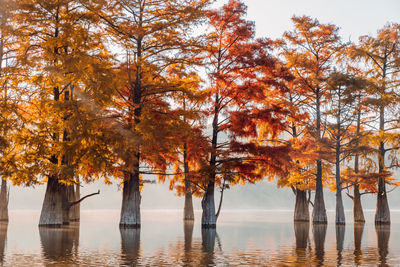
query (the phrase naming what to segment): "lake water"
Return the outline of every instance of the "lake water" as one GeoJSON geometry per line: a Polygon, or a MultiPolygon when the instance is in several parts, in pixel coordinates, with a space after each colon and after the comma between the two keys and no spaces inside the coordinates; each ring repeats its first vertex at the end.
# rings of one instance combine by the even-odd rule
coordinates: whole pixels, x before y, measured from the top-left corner
{"type": "Polygon", "coordinates": [[[400,266],[400,211],[393,211],[391,227],[374,228],[373,219],[373,211],[366,211],[367,223],[363,226],[353,225],[350,211],[346,213],[348,224],[344,227],[334,227],[334,212],[328,212],[329,223],[327,227],[304,224],[292,224],[292,211],[222,211],[216,230],[202,230],[200,226],[200,212],[196,211],[196,220],[194,224],[184,224],[181,219],[182,213],[177,210],[142,210],[142,228],[138,230],[120,230],[118,226],[119,210],[98,210],[81,212],[81,223],[76,223],[62,229],[39,228],[37,224],[39,219],[39,211],[10,211],[10,223],[0,225],[0,259],[3,266],[358,266],[400,266]]]}

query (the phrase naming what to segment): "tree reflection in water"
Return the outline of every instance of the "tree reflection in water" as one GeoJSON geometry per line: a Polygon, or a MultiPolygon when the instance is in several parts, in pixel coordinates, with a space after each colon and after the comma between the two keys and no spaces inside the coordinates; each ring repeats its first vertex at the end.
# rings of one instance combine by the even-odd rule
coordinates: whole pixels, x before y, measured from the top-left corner
{"type": "Polygon", "coordinates": [[[319,266],[323,266],[324,260],[324,253],[325,255],[324,247],[327,230],[327,225],[325,224],[314,224],[313,227],[313,233],[315,249],[315,261],[318,267],[319,266]]]}
{"type": "Polygon", "coordinates": [[[336,225],[336,239],[337,257],[337,266],[341,266],[342,264],[342,254],[344,242],[345,230],[345,225],[341,224],[342,225],[336,225]]]}
{"type": "Polygon", "coordinates": [[[6,242],[7,238],[8,222],[0,222],[0,264],[3,264],[5,253],[6,242]]]}
{"type": "Polygon", "coordinates": [[[309,240],[309,226],[310,226],[309,222],[294,222],[294,229],[296,244],[296,249],[297,263],[304,263],[306,260],[307,255],[306,252],[309,240]]]}
{"type": "Polygon", "coordinates": [[[120,228],[121,240],[121,248],[122,264],[125,265],[132,266],[136,266],[139,260],[140,254],[140,228],[120,228]]]}
{"type": "Polygon", "coordinates": [[[388,247],[390,235],[390,225],[389,225],[383,224],[385,225],[375,225],[376,232],[377,236],[378,247],[379,255],[379,266],[389,266],[387,263],[387,256],[389,252],[389,247],[388,247]]]}
{"type": "Polygon", "coordinates": [[[59,228],[39,227],[40,240],[41,242],[43,255],[46,260],[59,262],[70,263],[74,261],[73,255],[78,253],[79,239],[79,222],[73,223],[65,227],[59,228]]]}
{"type": "Polygon", "coordinates": [[[216,229],[214,228],[207,228],[205,229],[203,228],[201,233],[202,237],[202,247],[203,255],[201,263],[202,266],[212,266],[215,264],[214,261],[214,256],[215,258],[214,252],[216,237],[216,229]]]}
{"type": "Polygon", "coordinates": [[[354,223],[354,261],[356,265],[360,265],[361,264],[362,256],[362,252],[361,248],[362,238],[365,224],[364,222],[354,223]]]}
{"type": "Polygon", "coordinates": [[[184,256],[183,260],[184,266],[190,266],[192,261],[191,255],[192,247],[193,232],[194,226],[194,221],[184,221],[184,225],[183,223],[184,229],[184,256]]]}

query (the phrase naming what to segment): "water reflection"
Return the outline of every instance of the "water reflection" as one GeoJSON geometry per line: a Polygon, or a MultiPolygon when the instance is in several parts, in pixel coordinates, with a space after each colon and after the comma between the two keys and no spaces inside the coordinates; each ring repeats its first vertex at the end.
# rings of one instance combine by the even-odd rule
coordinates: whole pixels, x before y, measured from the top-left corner
{"type": "Polygon", "coordinates": [[[214,252],[216,237],[216,229],[206,228],[208,229],[202,229],[201,235],[202,237],[202,247],[203,255],[201,263],[202,266],[212,266],[215,264],[214,261],[214,252]]]}
{"type": "Polygon", "coordinates": [[[192,245],[193,233],[194,225],[194,221],[184,221],[184,255],[183,262],[184,266],[190,266],[192,261],[191,256],[192,245]]]}
{"type": "Polygon", "coordinates": [[[138,262],[140,254],[140,233],[141,229],[139,228],[120,228],[121,242],[121,247],[122,265],[135,266],[139,263],[138,262]]]}
{"type": "Polygon", "coordinates": [[[379,255],[379,262],[380,262],[379,266],[388,266],[387,261],[387,256],[389,252],[389,248],[388,243],[389,245],[390,231],[390,225],[375,225],[376,232],[377,236],[378,247],[379,255]]]}
{"type": "Polygon", "coordinates": [[[345,229],[345,225],[336,225],[336,239],[337,257],[337,264],[338,266],[342,265],[342,254],[344,243],[345,229]]]}
{"type": "Polygon", "coordinates": [[[4,260],[5,254],[5,250],[7,237],[8,223],[9,222],[0,222],[0,263],[2,264],[4,260]]]}
{"type": "Polygon", "coordinates": [[[308,245],[309,239],[309,229],[310,225],[309,222],[295,222],[294,225],[294,229],[296,246],[296,250],[297,262],[304,262],[306,259],[307,253],[306,255],[306,250],[308,245]]]}
{"type": "Polygon", "coordinates": [[[361,223],[355,223],[354,226],[354,261],[356,265],[360,265],[361,264],[362,254],[361,245],[364,228],[365,224],[364,222],[359,222],[361,223]]]}
{"type": "Polygon", "coordinates": [[[324,247],[325,245],[325,241],[327,230],[327,225],[325,224],[314,224],[313,227],[313,232],[315,251],[315,261],[318,267],[319,266],[323,266],[324,262],[324,257],[325,251],[324,247]]]}
{"type": "Polygon", "coordinates": [[[74,256],[77,257],[78,250],[79,244],[79,223],[71,223],[69,226],[61,228],[57,228],[39,227],[40,241],[41,241],[43,257],[47,260],[51,261],[62,262],[73,262],[74,256]]]}

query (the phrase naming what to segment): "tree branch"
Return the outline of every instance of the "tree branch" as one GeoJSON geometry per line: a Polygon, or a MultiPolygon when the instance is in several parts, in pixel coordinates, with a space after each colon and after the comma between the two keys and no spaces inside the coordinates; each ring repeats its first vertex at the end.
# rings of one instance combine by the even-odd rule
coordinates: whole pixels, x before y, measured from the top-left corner
{"type": "Polygon", "coordinates": [[[85,199],[92,196],[100,194],[100,190],[98,190],[98,192],[87,195],[78,200],[73,202],[69,202],[69,208],[70,208],[75,205],[78,204],[85,199]]]}

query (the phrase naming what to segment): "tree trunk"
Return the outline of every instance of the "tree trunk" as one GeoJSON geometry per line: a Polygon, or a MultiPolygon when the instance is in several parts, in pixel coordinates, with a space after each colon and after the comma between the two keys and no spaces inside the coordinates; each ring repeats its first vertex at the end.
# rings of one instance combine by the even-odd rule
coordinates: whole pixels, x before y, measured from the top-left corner
{"type": "MultiPolygon", "coordinates": [[[[74,211],[75,215],[74,217],[74,221],[80,221],[80,203],[74,205],[74,211]]],[[[78,182],[75,186],[75,201],[78,201],[80,198],[80,183],[78,178],[78,182]]]]}
{"type": "MultiPolygon", "coordinates": [[[[314,224],[327,224],[327,218],[324,200],[323,194],[322,175],[322,161],[317,159],[316,164],[317,169],[316,182],[316,190],[314,202],[314,206],[312,215],[314,224]]],[[[321,107],[320,96],[319,88],[316,92],[316,108],[317,112],[316,117],[317,123],[316,121],[317,140],[320,141],[321,137],[321,116],[320,105],[321,107]]]]}
{"type": "Polygon", "coordinates": [[[337,150],[336,155],[337,153],[336,166],[336,175],[335,173],[336,179],[336,210],[335,221],[337,225],[340,224],[344,225],[345,223],[345,218],[343,202],[342,195],[341,181],[340,172],[340,163],[338,157],[339,159],[339,153],[337,150]]]}
{"type": "Polygon", "coordinates": [[[139,177],[139,172],[129,173],[129,174],[123,184],[123,195],[121,212],[120,219],[120,228],[140,228],[141,223],[140,212],[140,207],[141,197],[139,188],[140,184],[139,177]]]}
{"type": "MultiPolygon", "coordinates": [[[[378,185],[377,202],[375,218],[375,224],[390,224],[390,212],[387,197],[385,181],[385,177],[380,177],[378,181],[378,185]]],[[[378,160],[379,170],[379,174],[383,174],[386,170],[385,165],[385,143],[380,141],[378,160]]],[[[381,107],[380,112],[380,131],[384,131],[385,129],[384,107],[381,107]]]]}
{"type": "MultiPolygon", "coordinates": [[[[75,190],[75,185],[69,185],[71,186],[67,186],[67,190],[68,200],[70,202],[78,201],[80,199],[78,198],[77,198],[75,190]]],[[[79,214],[77,214],[77,208],[79,205],[80,204],[76,204],[69,209],[69,221],[79,221],[79,214]]]]}
{"type": "Polygon", "coordinates": [[[189,176],[189,165],[187,159],[187,145],[185,142],[184,147],[184,161],[185,189],[185,196],[184,211],[183,220],[187,221],[191,221],[194,220],[194,214],[192,196],[191,188],[191,184],[189,176]]]}
{"type": "Polygon", "coordinates": [[[361,222],[365,222],[365,220],[362,206],[361,199],[361,195],[359,190],[359,186],[357,183],[354,187],[353,206],[353,210],[354,222],[357,223],[361,222]]]}
{"type": "Polygon", "coordinates": [[[295,205],[294,216],[294,221],[297,222],[309,222],[309,202],[307,198],[307,193],[305,190],[295,189],[296,195],[295,205]]]}
{"type": "Polygon", "coordinates": [[[69,217],[68,212],[64,212],[65,204],[67,202],[66,186],[59,183],[57,178],[53,176],[49,176],[48,179],[46,191],[43,203],[40,217],[39,226],[57,227],[61,227],[65,223],[69,222],[69,217]]]}
{"type": "Polygon", "coordinates": [[[2,178],[0,193],[0,221],[7,221],[9,220],[8,213],[8,207],[9,193],[7,187],[7,180],[3,179],[2,178]]]}
{"type": "Polygon", "coordinates": [[[317,161],[317,174],[316,187],[316,191],[314,201],[314,206],[312,215],[314,224],[326,224],[327,222],[327,218],[324,200],[323,194],[322,179],[322,163],[321,161],[317,161]]]}
{"type": "Polygon", "coordinates": [[[212,181],[210,181],[207,187],[207,189],[202,200],[202,228],[216,228],[216,217],[215,210],[214,193],[214,189],[215,183],[212,181]]]}

